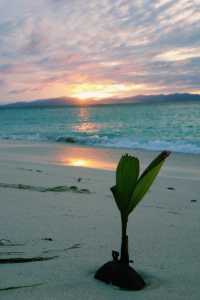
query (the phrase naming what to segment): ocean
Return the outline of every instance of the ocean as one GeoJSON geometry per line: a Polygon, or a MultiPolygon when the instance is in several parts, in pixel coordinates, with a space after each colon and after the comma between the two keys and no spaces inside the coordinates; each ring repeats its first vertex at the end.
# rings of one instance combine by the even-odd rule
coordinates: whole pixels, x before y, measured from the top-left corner
{"type": "Polygon", "coordinates": [[[200,102],[188,102],[144,103],[121,105],[114,105],[86,107],[68,107],[46,108],[24,108],[0,109],[0,139],[44,142],[73,143],[90,146],[99,147],[124,148],[154,150],[161,150],[165,149],[185,153],[200,153],[200,102]]]}

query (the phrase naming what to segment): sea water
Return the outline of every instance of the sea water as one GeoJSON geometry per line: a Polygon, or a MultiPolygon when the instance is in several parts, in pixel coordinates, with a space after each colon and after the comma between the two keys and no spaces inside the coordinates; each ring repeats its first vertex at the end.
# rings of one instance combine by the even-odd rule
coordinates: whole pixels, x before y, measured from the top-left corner
{"type": "Polygon", "coordinates": [[[165,103],[144,103],[120,105],[110,105],[87,107],[70,107],[38,108],[24,108],[0,109],[0,139],[38,141],[42,142],[45,141],[65,143],[73,142],[79,144],[92,146],[155,150],[161,150],[166,149],[178,152],[189,153],[200,153],[200,102],[193,102],[189,102],[165,103]]]}

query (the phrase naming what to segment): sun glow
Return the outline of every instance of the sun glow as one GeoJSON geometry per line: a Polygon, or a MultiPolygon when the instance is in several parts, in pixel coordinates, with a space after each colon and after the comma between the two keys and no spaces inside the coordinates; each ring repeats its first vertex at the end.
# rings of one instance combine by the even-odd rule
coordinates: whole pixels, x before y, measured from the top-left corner
{"type": "Polygon", "coordinates": [[[69,88],[70,95],[81,100],[94,99],[98,100],[107,98],[115,96],[120,96],[124,95],[124,93],[135,90],[135,89],[140,88],[141,88],[141,85],[125,84],[117,84],[107,83],[103,84],[87,83],[83,83],[79,84],[72,84],[69,88]]]}

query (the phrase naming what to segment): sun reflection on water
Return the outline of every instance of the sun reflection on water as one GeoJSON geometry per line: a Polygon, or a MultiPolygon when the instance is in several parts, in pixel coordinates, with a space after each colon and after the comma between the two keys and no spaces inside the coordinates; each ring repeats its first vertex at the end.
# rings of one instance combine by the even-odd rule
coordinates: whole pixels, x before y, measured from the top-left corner
{"type": "Polygon", "coordinates": [[[99,128],[100,126],[94,123],[82,123],[78,125],[75,125],[73,128],[78,132],[84,133],[82,132],[94,133],[98,132],[100,128],[99,128]]]}
{"type": "Polygon", "coordinates": [[[89,110],[87,107],[81,107],[80,106],[79,111],[78,113],[81,121],[87,121],[88,120],[90,115],[89,110]]]}
{"type": "Polygon", "coordinates": [[[76,132],[85,133],[83,132],[90,133],[96,133],[102,128],[102,124],[94,123],[96,122],[91,122],[90,117],[90,112],[88,108],[89,107],[80,107],[78,112],[77,112],[79,119],[79,124],[74,125],[73,128],[76,132]]]}

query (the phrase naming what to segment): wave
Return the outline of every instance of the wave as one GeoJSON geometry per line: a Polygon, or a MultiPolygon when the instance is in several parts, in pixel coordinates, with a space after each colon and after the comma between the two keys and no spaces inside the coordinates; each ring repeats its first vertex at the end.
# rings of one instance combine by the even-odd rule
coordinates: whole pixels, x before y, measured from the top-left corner
{"type": "Polygon", "coordinates": [[[4,140],[20,140],[44,142],[56,142],[60,143],[73,144],[97,147],[112,148],[138,149],[155,151],[168,150],[181,153],[185,153],[200,154],[200,143],[194,142],[190,142],[182,140],[175,140],[171,141],[167,140],[152,139],[146,140],[134,140],[129,137],[122,137],[114,135],[94,135],[80,136],[76,135],[66,136],[45,136],[40,134],[22,135],[17,135],[11,134],[13,135],[2,135],[0,138],[4,140]]]}
{"type": "Polygon", "coordinates": [[[128,137],[105,136],[93,135],[84,137],[82,136],[76,137],[78,136],[62,136],[57,138],[56,141],[57,142],[84,145],[93,146],[97,146],[109,148],[119,148],[134,149],[155,150],[168,150],[176,152],[185,153],[189,153],[200,154],[200,142],[199,145],[194,142],[180,141],[176,140],[176,141],[157,140],[135,141],[128,137]]]}

